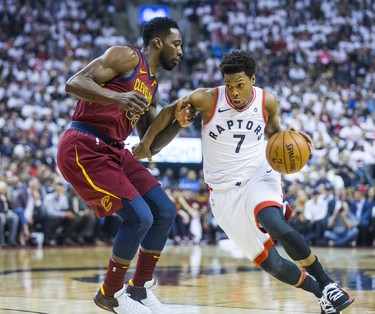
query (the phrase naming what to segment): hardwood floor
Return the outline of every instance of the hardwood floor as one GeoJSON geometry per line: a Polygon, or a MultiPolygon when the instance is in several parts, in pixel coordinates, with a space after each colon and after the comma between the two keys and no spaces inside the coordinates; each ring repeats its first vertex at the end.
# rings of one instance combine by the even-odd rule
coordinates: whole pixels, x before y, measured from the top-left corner
{"type": "MultiPolygon", "coordinates": [[[[254,266],[229,242],[224,241],[218,246],[167,246],[158,264],[156,275],[160,281],[155,294],[176,314],[185,313],[274,314],[321,313],[315,297],[301,290],[282,284],[254,266]]],[[[77,313],[98,314],[106,312],[96,307],[92,300],[105,274],[107,261],[111,247],[68,247],[64,248],[20,249],[0,250],[0,313],[30,313],[47,314],[77,313]]],[[[343,314],[375,313],[375,250],[358,248],[349,249],[314,248],[314,253],[318,255],[330,276],[354,296],[355,301],[343,314]]],[[[131,278],[134,262],[126,279],[131,278]]],[[[286,256],[279,246],[279,251],[286,256]]]]}

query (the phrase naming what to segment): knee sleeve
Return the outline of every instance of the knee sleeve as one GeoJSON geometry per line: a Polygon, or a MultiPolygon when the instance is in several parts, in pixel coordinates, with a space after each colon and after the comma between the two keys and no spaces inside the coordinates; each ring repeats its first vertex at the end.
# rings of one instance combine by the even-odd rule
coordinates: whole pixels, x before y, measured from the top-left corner
{"type": "Polygon", "coordinates": [[[273,207],[266,207],[259,212],[257,216],[258,221],[262,226],[271,236],[279,241],[282,245],[289,256],[294,260],[304,260],[311,254],[311,250],[306,243],[302,236],[288,223],[286,221],[283,215],[281,208],[273,207]]]}
{"type": "Polygon", "coordinates": [[[142,240],[152,225],[153,221],[153,217],[150,208],[139,194],[136,198],[131,201],[123,199],[122,202],[124,205],[123,209],[122,209],[116,213],[124,220],[117,232],[113,245],[113,254],[118,257],[128,260],[132,260],[136,253],[142,240]]]}
{"type": "Polygon", "coordinates": [[[285,283],[292,285],[296,285],[301,277],[301,270],[293,263],[281,257],[273,246],[269,251],[268,258],[259,266],[264,270],[271,275],[277,279],[285,283]]]}
{"type": "Polygon", "coordinates": [[[302,236],[295,230],[293,229],[292,231],[278,238],[277,238],[280,242],[289,256],[294,260],[297,261],[304,260],[309,257],[311,253],[311,249],[310,248],[306,243],[302,236]]]}
{"type": "Polygon", "coordinates": [[[170,230],[174,221],[176,214],[176,208],[173,202],[169,198],[166,193],[162,190],[159,185],[148,192],[144,197],[151,210],[154,217],[154,221],[152,226],[141,243],[143,248],[150,250],[154,250],[161,251],[163,248],[168,238],[170,230]]]}
{"type": "Polygon", "coordinates": [[[282,257],[280,256],[274,247],[271,247],[268,252],[268,256],[267,258],[260,266],[262,269],[271,275],[275,277],[281,272],[283,261],[282,257]]]}
{"type": "Polygon", "coordinates": [[[266,207],[261,210],[256,217],[261,225],[272,237],[277,239],[285,234],[286,234],[293,230],[293,229],[286,221],[282,212],[282,208],[272,207],[266,207]]]}
{"type": "Polygon", "coordinates": [[[149,191],[144,197],[145,200],[149,206],[151,210],[154,217],[154,222],[161,223],[172,224],[175,218],[176,214],[176,209],[175,205],[172,201],[162,189],[160,186],[156,186],[156,187],[149,191]]]}
{"type": "Polygon", "coordinates": [[[151,226],[153,222],[153,216],[150,209],[148,205],[139,194],[136,198],[131,201],[124,199],[123,198],[122,202],[124,206],[122,210],[118,211],[117,213],[123,220],[123,225],[128,226],[134,229],[141,230],[148,230],[151,226]]]}

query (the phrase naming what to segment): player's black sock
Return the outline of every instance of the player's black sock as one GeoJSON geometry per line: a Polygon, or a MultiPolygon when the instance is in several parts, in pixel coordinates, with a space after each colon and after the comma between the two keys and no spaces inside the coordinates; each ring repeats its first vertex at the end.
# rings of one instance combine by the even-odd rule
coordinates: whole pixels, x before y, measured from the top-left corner
{"type": "Polygon", "coordinates": [[[318,298],[322,297],[322,295],[320,287],[316,280],[307,274],[306,275],[301,284],[297,286],[296,287],[312,293],[318,298]]]}
{"type": "Polygon", "coordinates": [[[321,290],[322,291],[326,285],[334,281],[330,279],[315,255],[315,261],[310,265],[306,267],[304,267],[308,273],[312,275],[317,281],[321,290]]]}

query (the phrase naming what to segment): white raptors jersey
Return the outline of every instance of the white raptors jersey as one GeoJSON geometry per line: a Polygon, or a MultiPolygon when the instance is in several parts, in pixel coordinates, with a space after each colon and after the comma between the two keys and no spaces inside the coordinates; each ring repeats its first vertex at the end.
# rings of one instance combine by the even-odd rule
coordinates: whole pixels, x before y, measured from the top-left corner
{"type": "Polygon", "coordinates": [[[203,162],[204,177],[207,184],[214,189],[224,189],[241,185],[241,184],[250,180],[266,167],[271,169],[268,165],[265,154],[266,142],[264,136],[264,132],[266,121],[264,104],[265,100],[265,93],[263,89],[256,87],[252,89],[253,97],[245,107],[240,110],[231,105],[231,101],[225,90],[225,86],[220,86],[216,88],[217,96],[217,100],[212,114],[209,121],[202,122],[203,162]]]}

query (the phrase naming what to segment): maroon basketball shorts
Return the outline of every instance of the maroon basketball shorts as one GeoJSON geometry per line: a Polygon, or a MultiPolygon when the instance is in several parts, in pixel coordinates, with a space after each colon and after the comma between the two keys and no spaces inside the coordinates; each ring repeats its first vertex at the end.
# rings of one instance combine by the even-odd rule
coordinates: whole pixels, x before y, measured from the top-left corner
{"type": "Polygon", "coordinates": [[[93,208],[98,217],[102,217],[107,216],[117,211],[123,207],[121,198],[132,200],[139,194],[143,196],[159,183],[141,163],[133,156],[129,150],[108,145],[98,138],[90,134],[84,133],[80,131],[69,129],[63,135],[58,147],[57,160],[59,169],[64,177],[73,187],[86,203],[93,208]]]}

